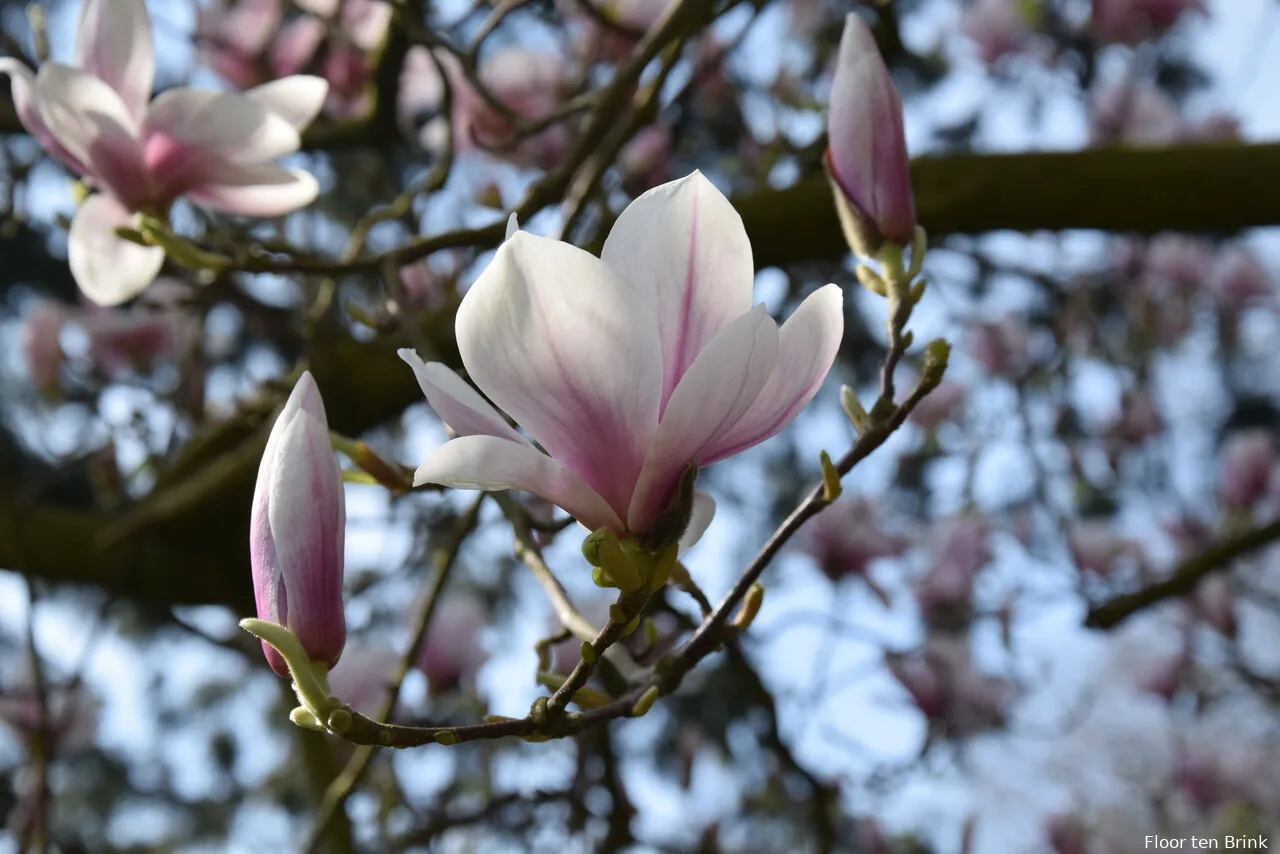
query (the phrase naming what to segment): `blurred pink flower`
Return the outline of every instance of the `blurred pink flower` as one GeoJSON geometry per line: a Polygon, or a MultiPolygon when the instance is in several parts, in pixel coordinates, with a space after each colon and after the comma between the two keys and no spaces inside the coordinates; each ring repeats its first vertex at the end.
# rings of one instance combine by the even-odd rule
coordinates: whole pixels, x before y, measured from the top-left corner
{"type": "Polygon", "coordinates": [[[1185,127],[1178,105],[1160,90],[1146,84],[1127,82],[1107,85],[1094,93],[1091,121],[1091,140],[1094,145],[1121,142],[1143,145],[1160,145],[1171,144],[1183,138],[1185,127]]]}
{"type": "Polygon", "coordinates": [[[878,520],[874,502],[864,497],[841,500],[824,510],[803,530],[801,544],[804,551],[813,558],[824,574],[834,582],[846,577],[857,577],[863,580],[877,597],[888,607],[890,603],[887,595],[868,574],[869,564],[876,559],[900,555],[906,550],[908,543],[905,539],[885,533],[878,520]]]}
{"type": "Polygon", "coordinates": [[[954,517],[940,524],[934,548],[933,564],[926,574],[916,583],[914,591],[918,606],[926,623],[932,624],[957,612],[968,612],[976,575],[993,557],[989,539],[989,528],[985,520],[975,516],[966,515],[954,517]]]}
{"type": "Polygon", "coordinates": [[[1206,578],[1198,584],[1190,598],[1193,614],[1226,637],[1235,637],[1238,625],[1237,621],[1236,598],[1229,576],[1221,571],[1206,578]]]}
{"type": "Polygon", "coordinates": [[[667,181],[669,160],[671,149],[671,131],[664,126],[655,124],[646,126],[636,133],[619,154],[618,165],[624,187],[634,196],[667,181]]]}
{"type": "Polygon", "coordinates": [[[1137,445],[1157,436],[1163,431],[1163,423],[1154,401],[1146,389],[1141,388],[1124,393],[1122,398],[1120,415],[1115,427],[1116,434],[1126,443],[1137,445]]]}
{"type": "Polygon", "coordinates": [[[1268,272],[1255,252],[1242,244],[1231,244],[1221,249],[1215,259],[1210,284],[1214,298],[1219,307],[1230,310],[1239,310],[1248,303],[1273,297],[1275,292],[1274,284],[1268,272]]]}
{"type": "Polygon", "coordinates": [[[961,32],[977,46],[979,55],[984,63],[992,64],[1004,56],[1020,52],[1025,46],[1031,35],[1028,23],[1015,0],[976,0],[965,7],[961,20],[961,32]]]}
{"type": "Polygon", "coordinates": [[[980,673],[974,669],[970,646],[967,640],[950,636],[929,635],[921,651],[907,655],[886,653],[886,663],[890,673],[908,692],[917,708],[931,721],[942,725],[947,734],[957,736],[969,735],[999,724],[1011,689],[1005,680],[980,673]]]}
{"type": "Polygon", "coordinates": [[[617,63],[628,57],[641,36],[654,27],[672,0],[570,0],[570,12],[580,24],[576,39],[578,50],[588,62],[600,62],[617,63]],[[613,27],[602,24],[596,17],[605,18],[613,27]],[[593,10],[582,9],[589,4],[593,10]]]}
{"type": "Polygon", "coordinates": [[[1275,463],[1275,449],[1271,431],[1259,428],[1235,432],[1226,440],[1221,451],[1218,470],[1218,493],[1225,506],[1234,510],[1248,510],[1267,493],[1272,468],[1275,463]]]}
{"type": "Polygon", "coordinates": [[[1153,238],[1147,242],[1141,263],[1141,276],[1150,282],[1158,283],[1164,292],[1185,294],[1200,291],[1208,282],[1213,263],[1212,248],[1208,242],[1200,238],[1178,233],[1164,233],[1153,238]]]}
{"type": "MultiPolygon", "coordinates": [[[[558,161],[572,144],[570,128],[559,122],[517,142],[512,124],[490,105],[468,81],[454,56],[441,52],[436,55],[449,80],[452,96],[452,119],[454,143],[458,152],[480,149],[492,150],[493,155],[520,165],[535,165],[546,169],[558,161]]],[[[537,121],[550,115],[560,104],[568,84],[566,64],[559,55],[511,47],[485,57],[478,65],[476,76],[493,97],[523,119],[537,121]]],[[[435,63],[426,49],[417,46],[408,53],[401,77],[400,108],[403,117],[410,121],[422,114],[433,115],[443,104],[445,88],[435,63]]],[[[441,121],[437,116],[421,130],[420,139],[425,148],[442,148],[441,121]]]]}
{"type": "Polygon", "coordinates": [[[964,386],[956,382],[944,379],[937,388],[925,397],[910,414],[909,420],[926,430],[935,430],[944,422],[956,416],[961,408],[966,395],[966,390],[964,386]]]}
{"type": "Polygon", "coordinates": [[[1213,538],[1213,532],[1201,522],[1187,515],[1182,515],[1161,523],[1161,527],[1173,542],[1179,556],[1183,556],[1201,551],[1211,543],[1213,538]]]}
{"type": "Polygon", "coordinates": [[[1044,826],[1045,836],[1053,854],[1089,854],[1087,829],[1083,821],[1078,816],[1067,814],[1055,814],[1046,818],[1044,826]]]}
{"type": "Polygon", "coordinates": [[[1120,559],[1137,553],[1137,546],[1133,541],[1117,534],[1109,520],[1083,520],[1073,524],[1068,534],[1068,546],[1078,571],[1104,577],[1110,575],[1120,559]]]}
{"type": "Polygon", "coordinates": [[[1028,330],[1022,322],[1011,316],[994,323],[984,322],[970,326],[968,335],[970,352],[974,359],[992,375],[1016,377],[1025,372],[1030,364],[1030,343],[1028,330]]]}
{"type": "Polygon", "coordinates": [[[101,309],[86,311],[77,320],[89,338],[89,356],[96,370],[109,378],[131,372],[146,373],[162,362],[178,359],[192,343],[199,331],[196,318],[178,308],[151,310],[140,306],[127,309],[101,309]]]}
{"type": "Polygon", "coordinates": [[[60,303],[41,299],[33,305],[24,318],[20,333],[22,350],[25,356],[33,383],[44,393],[56,389],[64,356],[59,340],[61,331],[69,317],[68,309],[60,303]]]}
{"type": "Polygon", "coordinates": [[[435,696],[462,688],[473,688],[476,675],[488,657],[481,644],[481,632],[490,620],[489,608],[478,596],[469,592],[447,593],[438,604],[419,652],[417,666],[427,676],[430,693],[435,696]]]}
{"type": "Polygon", "coordinates": [[[1090,27],[1092,33],[1101,43],[1114,43],[1135,44],[1141,41],[1159,36],[1174,26],[1185,13],[1194,12],[1207,13],[1204,0],[1093,0],[1090,27]]]}
{"type": "MultiPolygon", "coordinates": [[[[44,723],[55,750],[72,752],[92,745],[96,736],[100,701],[83,682],[76,682],[70,687],[46,686],[44,723]]],[[[17,685],[0,695],[0,721],[9,727],[19,739],[28,744],[36,737],[41,721],[40,704],[34,691],[30,675],[24,674],[17,685]]]]}
{"type": "Polygon", "coordinates": [[[195,36],[201,61],[238,89],[247,89],[265,82],[268,78],[264,67],[263,56],[269,44],[279,31],[283,16],[282,0],[235,0],[229,5],[204,6],[198,10],[195,36]]]}
{"type": "Polygon", "coordinates": [[[344,649],[341,659],[328,675],[328,681],[331,693],[359,713],[369,718],[380,711],[401,656],[387,645],[354,644],[344,649]]]}

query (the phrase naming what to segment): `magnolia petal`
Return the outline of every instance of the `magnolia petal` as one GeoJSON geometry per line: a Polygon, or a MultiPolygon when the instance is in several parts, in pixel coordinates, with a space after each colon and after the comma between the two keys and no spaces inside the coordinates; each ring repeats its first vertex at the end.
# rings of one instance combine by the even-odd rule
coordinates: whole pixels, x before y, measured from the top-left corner
{"type": "MultiPolygon", "coordinates": [[[[263,458],[262,468],[269,468],[266,485],[268,493],[267,508],[272,540],[283,585],[287,593],[287,627],[292,630],[312,658],[331,665],[337,662],[346,639],[342,588],[345,530],[345,500],[341,471],[331,446],[326,418],[315,416],[307,406],[283,412],[273,429],[281,438],[263,458]]],[[[293,396],[305,393],[300,383],[293,396]]]]}
{"type": "Polygon", "coordinates": [[[705,491],[699,489],[694,491],[692,510],[688,526],[679,541],[678,551],[681,556],[690,549],[701,539],[713,520],[716,510],[716,503],[713,497],[705,491]]]}
{"type": "Polygon", "coordinates": [[[274,112],[256,100],[240,93],[208,91],[182,87],[168,90],[155,98],[147,115],[146,128],[149,135],[165,135],[183,144],[231,162],[245,164],[266,161],[295,152],[300,145],[300,137],[296,128],[283,116],[274,112]]]}
{"type": "Polygon", "coordinates": [[[118,94],[135,123],[140,124],[145,117],[152,90],[155,68],[154,48],[149,18],[144,0],[84,0],[81,7],[76,44],[77,65],[84,71],[102,80],[118,94]]]}
{"type": "Polygon", "coordinates": [[[629,530],[645,532],[655,517],[668,503],[680,476],[690,462],[702,464],[708,452],[748,411],[768,382],[778,356],[779,336],[776,324],[761,303],[723,328],[697,357],[673,393],[657,430],[653,434],[628,513],[629,530]]]}
{"type": "Polygon", "coordinates": [[[719,330],[751,309],[754,275],[751,246],[740,216],[723,194],[697,170],[687,177],[653,188],[634,200],[620,215],[604,245],[601,258],[648,297],[657,309],[663,356],[663,409],[686,370],[719,330]]]}
{"type": "Polygon", "coordinates": [[[284,119],[300,132],[316,118],[323,106],[329,90],[328,81],[321,77],[310,75],[292,75],[260,85],[243,93],[249,98],[284,119]]]}
{"type": "Polygon", "coordinates": [[[77,174],[84,175],[90,172],[88,168],[69,153],[49,130],[40,114],[35,98],[35,74],[23,63],[15,58],[2,57],[0,61],[0,74],[7,74],[10,78],[11,95],[16,113],[22,125],[40,144],[47,152],[77,174]]]}
{"type": "Polygon", "coordinates": [[[777,363],[764,389],[748,411],[726,435],[709,452],[708,464],[732,456],[777,434],[810,402],[824,381],[839,349],[844,329],[843,293],[837,285],[829,284],[808,296],[780,329],[777,363]]]}
{"type": "Polygon", "coordinates": [[[483,397],[444,364],[436,362],[426,364],[415,351],[405,348],[397,351],[399,357],[411,367],[431,407],[446,425],[459,435],[487,435],[522,444],[529,444],[527,440],[512,428],[483,397]]]}
{"type": "Polygon", "coordinates": [[[571,245],[519,232],[500,246],[494,259],[469,290],[457,311],[456,330],[460,354],[470,377],[498,408],[512,416],[550,455],[583,478],[621,515],[628,505],[650,435],[656,427],[661,381],[661,360],[655,318],[650,303],[599,259],[571,245]]]}
{"type": "Polygon", "coordinates": [[[68,261],[73,276],[84,295],[100,306],[114,306],[133,298],[143,291],[158,275],[165,257],[161,247],[144,247],[119,237],[114,230],[120,227],[135,227],[134,215],[109,194],[101,193],[90,196],[77,210],[68,233],[68,261]]]}
{"type": "Polygon", "coordinates": [[[314,176],[304,170],[285,168],[272,163],[242,164],[223,162],[210,162],[201,172],[202,182],[186,191],[185,195],[193,202],[208,208],[230,214],[258,217],[272,217],[285,215],[310,204],[318,196],[319,186],[314,176]]]}
{"type": "Polygon", "coordinates": [[[518,443],[488,435],[471,435],[454,439],[437,448],[415,473],[415,486],[430,483],[453,487],[485,490],[520,489],[538,496],[562,508],[583,525],[592,530],[604,526],[620,532],[623,528],[620,518],[603,498],[574,472],[527,443],[518,443]]]}
{"type": "Polygon", "coordinates": [[[45,62],[35,77],[35,100],[43,122],[53,136],[75,160],[88,166],[88,175],[98,179],[128,204],[146,200],[149,184],[138,139],[138,126],[117,93],[101,80],[78,70],[52,62],[45,62]]]}

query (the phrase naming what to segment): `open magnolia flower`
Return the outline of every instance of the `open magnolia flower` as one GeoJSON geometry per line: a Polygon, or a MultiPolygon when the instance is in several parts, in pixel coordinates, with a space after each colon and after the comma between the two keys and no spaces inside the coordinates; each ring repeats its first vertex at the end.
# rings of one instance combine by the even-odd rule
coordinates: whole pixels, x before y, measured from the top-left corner
{"type": "MultiPolygon", "coordinates": [[[[463,364],[477,387],[524,428],[541,449],[517,431],[473,389],[441,363],[425,364],[409,349],[400,353],[415,371],[431,406],[458,436],[437,449],[416,472],[415,482],[470,488],[527,490],[563,508],[585,526],[643,539],[671,501],[690,462],[703,467],[752,447],[782,430],[814,396],[833,362],[843,331],[842,293],[831,284],[810,295],[780,329],[762,305],[751,306],[754,272],[751,247],[739,215],[724,196],[699,172],[640,195],[619,217],[598,258],[572,245],[519,232],[511,235],[463,299],[457,313],[456,333],[463,364]]],[[[686,545],[705,530],[715,506],[707,496],[698,494],[684,539],[686,545]]]]}
{"type": "Polygon", "coordinates": [[[324,102],[328,84],[322,79],[308,76],[286,77],[241,95],[175,87],[150,100],[155,65],[149,20],[143,0],[85,0],[80,15],[76,54],[79,67],[46,61],[35,75],[16,59],[0,59],[0,72],[10,75],[15,106],[24,126],[48,152],[99,191],[78,207],[68,237],[68,256],[73,275],[85,295],[101,305],[116,305],[137,295],[155,278],[164,260],[164,249],[132,243],[116,234],[117,227],[136,228],[139,213],[166,218],[173,201],[182,196],[216,211],[253,216],[279,216],[309,204],[319,192],[316,180],[304,171],[283,168],[272,161],[299,149],[299,130],[312,120],[324,102]]]}

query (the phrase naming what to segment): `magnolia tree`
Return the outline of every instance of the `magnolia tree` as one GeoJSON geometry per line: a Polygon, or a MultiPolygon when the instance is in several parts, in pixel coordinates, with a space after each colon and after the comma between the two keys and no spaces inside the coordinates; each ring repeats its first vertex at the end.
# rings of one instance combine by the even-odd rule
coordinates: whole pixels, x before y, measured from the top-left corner
{"type": "Polygon", "coordinates": [[[1121,853],[1157,847],[1267,848],[1280,830],[1280,612],[1276,274],[1261,227],[1280,224],[1280,147],[1252,139],[1276,110],[1238,97],[1236,58],[1274,81],[1276,53],[1240,34],[1275,23],[1265,0],[1012,0],[479,2],[70,0],[3,5],[4,167],[0,333],[0,709],[6,850],[41,852],[973,852],[1121,853]]]}

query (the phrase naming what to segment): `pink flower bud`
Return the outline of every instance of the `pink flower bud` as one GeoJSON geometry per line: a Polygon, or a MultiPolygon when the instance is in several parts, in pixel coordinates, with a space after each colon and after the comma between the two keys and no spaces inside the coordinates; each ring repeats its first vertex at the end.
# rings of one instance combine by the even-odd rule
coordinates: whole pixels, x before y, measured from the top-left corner
{"type": "Polygon", "coordinates": [[[1076,816],[1063,814],[1049,816],[1045,822],[1045,835],[1054,854],[1088,854],[1088,834],[1084,823],[1076,816]]]}
{"type": "Polygon", "coordinates": [[[1094,519],[1080,522],[1072,526],[1068,536],[1068,546],[1078,571],[1101,577],[1110,576],[1117,562],[1124,557],[1135,553],[1135,546],[1133,542],[1118,535],[1108,521],[1094,519]]]}
{"type": "MultiPolygon", "coordinates": [[[[342,475],[331,446],[326,415],[318,387],[309,372],[303,373],[273,427],[259,469],[251,517],[250,553],[258,618],[285,626],[294,633],[312,660],[334,666],[342,653],[346,635],[342,589],[345,530],[345,507],[342,475]]],[[[281,656],[264,641],[265,657],[278,674],[287,677],[289,671],[281,656]]]]}
{"type": "Polygon", "coordinates": [[[970,646],[967,640],[950,636],[930,635],[920,652],[907,656],[892,653],[885,657],[890,672],[907,690],[918,709],[931,721],[941,724],[949,734],[959,736],[968,735],[999,724],[1009,695],[1009,685],[1004,680],[983,674],[974,669],[970,646]]]}
{"type": "Polygon", "coordinates": [[[1263,428],[1234,433],[1224,444],[1219,462],[1218,479],[1219,494],[1225,506],[1235,510],[1249,510],[1266,492],[1269,484],[1271,469],[1275,461],[1275,452],[1271,433],[1263,428]]]}
{"type": "Polygon", "coordinates": [[[1151,396],[1144,388],[1124,394],[1121,403],[1121,411],[1119,419],[1115,426],[1116,432],[1123,441],[1130,444],[1140,444],[1160,434],[1163,430],[1163,422],[1151,396]]]}
{"type": "Polygon", "coordinates": [[[962,405],[966,394],[965,386],[950,380],[943,380],[934,391],[927,395],[911,413],[909,420],[926,430],[935,430],[944,422],[955,416],[962,405]]]}
{"type": "Polygon", "coordinates": [[[1237,630],[1236,598],[1229,577],[1221,573],[1217,573],[1203,580],[1196,588],[1191,597],[1191,603],[1193,614],[1226,637],[1235,637],[1237,630]]]}
{"type": "Polygon", "coordinates": [[[934,563],[927,573],[914,587],[917,604],[926,623],[933,624],[957,612],[967,612],[972,597],[974,581],[977,574],[992,558],[988,526],[982,518],[962,515],[942,523],[935,551],[934,563]]]}
{"type": "Polygon", "coordinates": [[[1190,11],[1206,12],[1204,0],[1093,0],[1091,24],[1092,33],[1101,43],[1114,43],[1135,44],[1147,39],[1159,36],[1174,26],[1182,15],[1190,11]]]}
{"type": "Polygon", "coordinates": [[[488,657],[481,644],[480,634],[489,620],[489,608],[476,594],[460,592],[448,594],[441,599],[429,624],[427,634],[420,649],[417,666],[427,676],[431,694],[437,695],[473,684],[477,673],[488,657]]]}
{"type": "Polygon", "coordinates": [[[828,121],[828,144],[825,161],[846,235],[856,254],[873,256],[885,240],[905,247],[913,241],[916,225],[916,212],[904,132],[901,100],[869,28],[855,13],[847,16],[831,91],[828,121]]]}
{"type": "Polygon", "coordinates": [[[975,45],[983,62],[991,65],[1003,56],[1020,52],[1026,44],[1031,34],[1027,21],[1014,0],[978,0],[966,7],[962,15],[961,30],[975,45]]]}

